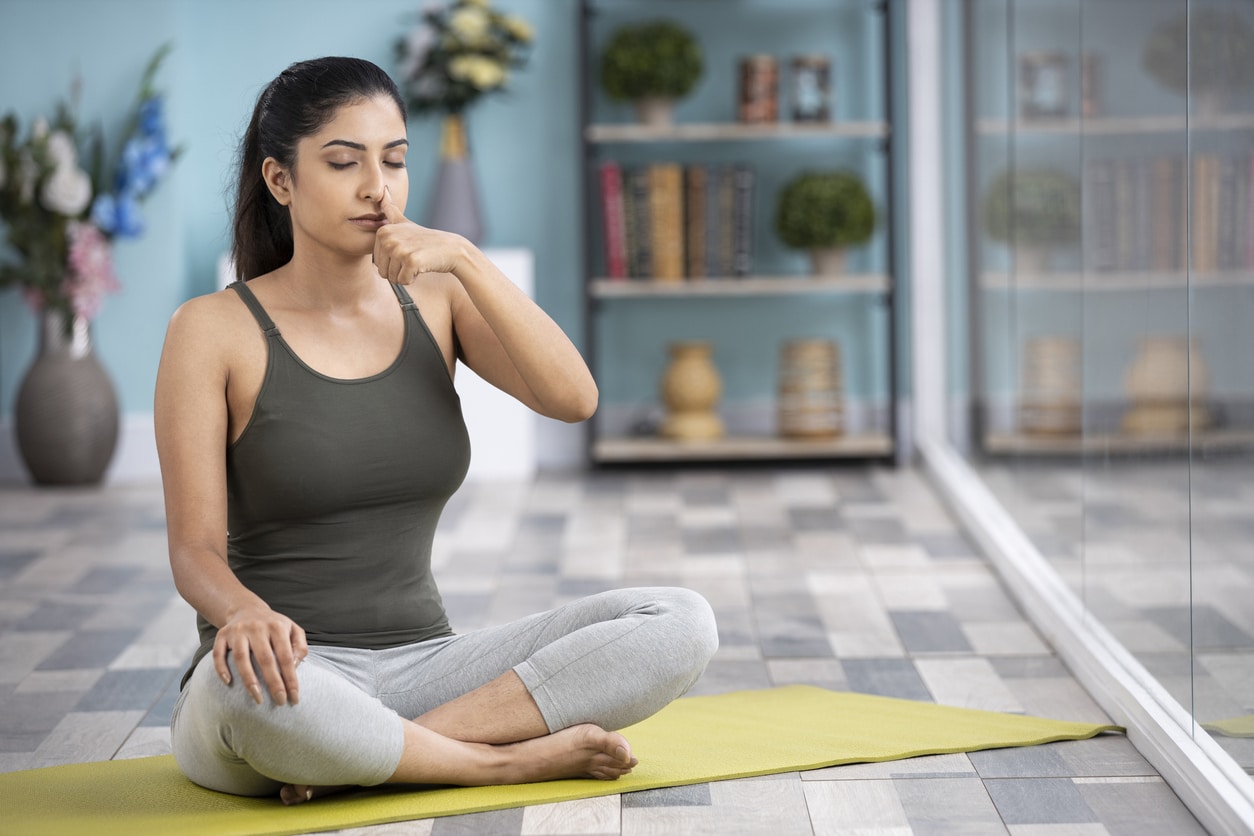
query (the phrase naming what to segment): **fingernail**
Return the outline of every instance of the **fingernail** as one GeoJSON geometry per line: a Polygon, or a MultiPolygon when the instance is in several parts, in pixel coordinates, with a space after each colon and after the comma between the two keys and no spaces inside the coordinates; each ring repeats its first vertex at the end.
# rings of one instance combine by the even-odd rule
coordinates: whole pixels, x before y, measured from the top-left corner
{"type": "Polygon", "coordinates": [[[253,697],[255,701],[260,705],[263,701],[260,687],[256,685],[252,685],[249,690],[253,697]]]}
{"type": "Polygon", "coordinates": [[[311,800],[313,795],[312,789],[306,789],[305,793],[305,797],[306,801],[311,800]]]}
{"type": "Polygon", "coordinates": [[[230,674],[222,673],[220,677],[224,684],[228,686],[231,684],[231,679],[229,675],[230,674]]]}

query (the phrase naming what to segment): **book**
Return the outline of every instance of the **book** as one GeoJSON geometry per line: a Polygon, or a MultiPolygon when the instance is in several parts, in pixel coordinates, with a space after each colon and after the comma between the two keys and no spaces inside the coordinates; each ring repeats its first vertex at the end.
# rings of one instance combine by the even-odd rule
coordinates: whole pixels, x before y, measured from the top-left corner
{"type": "Polygon", "coordinates": [[[601,189],[606,272],[610,279],[624,279],[628,278],[625,221],[622,188],[622,167],[614,160],[601,163],[599,171],[601,189]]]}
{"type": "Polygon", "coordinates": [[[1152,228],[1151,267],[1157,271],[1169,271],[1177,269],[1173,244],[1175,240],[1175,206],[1173,162],[1171,157],[1161,156],[1152,160],[1151,205],[1152,228]]]}
{"type": "Polygon", "coordinates": [[[1110,271],[1116,269],[1116,214],[1117,210],[1114,180],[1114,163],[1109,160],[1092,160],[1087,165],[1087,175],[1084,180],[1086,197],[1086,210],[1093,219],[1091,235],[1087,247],[1087,261],[1090,269],[1097,271],[1110,271]]]}
{"type": "Polygon", "coordinates": [[[753,168],[745,164],[737,164],[733,170],[733,235],[732,248],[733,254],[732,275],[739,277],[749,275],[753,268],[753,207],[756,175],[753,168]]]}
{"type": "Polygon", "coordinates": [[[691,164],[685,168],[685,238],[686,272],[689,279],[700,279],[706,277],[707,255],[707,167],[701,164],[691,164]]]}
{"type": "Polygon", "coordinates": [[[647,279],[652,277],[652,265],[649,190],[649,176],[647,167],[638,165],[628,168],[624,179],[625,217],[628,233],[628,269],[630,278],[647,279]]]}
{"type": "Polygon", "coordinates": [[[727,165],[719,166],[716,191],[717,243],[715,253],[716,275],[722,277],[730,277],[734,275],[734,167],[727,165]]]}
{"type": "Polygon", "coordinates": [[[648,168],[650,223],[652,267],[651,275],[654,280],[669,281],[679,281],[683,279],[685,270],[684,249],[682,168],[677,162],[653,163],[648,168]]]}

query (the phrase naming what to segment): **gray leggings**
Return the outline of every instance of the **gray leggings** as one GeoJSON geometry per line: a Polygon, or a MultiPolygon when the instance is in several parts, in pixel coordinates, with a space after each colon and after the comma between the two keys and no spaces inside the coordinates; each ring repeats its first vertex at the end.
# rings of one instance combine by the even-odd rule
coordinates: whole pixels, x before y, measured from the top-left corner
{"type": "Polygon", "coordinates": [[[400,761],[403,745],[402,717],[413,719],[512,670],[516,672],[535,701],[551,733],[584,722],[610,729],[622,728],[646,718],[686,692],[696,682],[717,647],[717,632],[709,604],[697,593],[681,588],[632,588],[598,594],[512,623],[460,635],[382,650],[313,646],[298,670],[301,697],[298,705],[276,706],[268,697],[258,706],[240,685],[232,657],[233,686],[224,686],[214,670],[211,654],[202,659],[179,697],[172,717],[172,750],[180,767],[194,783],[223,792],[248,796],[273,795],[284,784],[373,786],[389,779],[400,761]]]}

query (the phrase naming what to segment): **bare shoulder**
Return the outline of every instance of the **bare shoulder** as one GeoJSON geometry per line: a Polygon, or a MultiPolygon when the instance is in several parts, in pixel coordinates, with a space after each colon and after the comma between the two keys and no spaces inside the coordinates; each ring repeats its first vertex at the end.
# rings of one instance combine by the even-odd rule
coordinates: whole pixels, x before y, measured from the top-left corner
{"type": "Polygon", "coordinates": [[[167,329],[166,352],[188,353],[198,356],[204,361],[213,358],[227,360],[235,347],[248,338],[249,333],[257,330],[255,320],[235,291],[227,289],[192,298],[178,307],[172,315],[167,329]]]}

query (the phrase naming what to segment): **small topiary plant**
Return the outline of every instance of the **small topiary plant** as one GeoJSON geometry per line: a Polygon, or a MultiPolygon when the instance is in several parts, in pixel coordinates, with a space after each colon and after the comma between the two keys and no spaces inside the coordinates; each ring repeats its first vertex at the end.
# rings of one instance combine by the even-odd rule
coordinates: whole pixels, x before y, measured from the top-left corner
{"type": "Polygon", "coordinates": [[[1146,43],[1142,56],[1142,64],[1149,73],[1166,88],[1181,94],[1190,92],[1232,93],[1248,89],[1250,61],[1254,56],[1254,32],[1245,16],[1233,10],[1203,8],[1181,14],[1158,25],[1146,43]]]}
{"type": "Polygon", "coordinates": [[[693,35],[677,24],[663,20],[641,24],[624,26],[617,29],[604,49],[601,62],[601,83],[607,95],[615,100],[634,101],[647,98],[678,99],[690,92],[703,73],[703,55],[699,44],[693,35]]]}
{"type": "Polygon", "coordinates": [[[855,174],[845,171],[806,171],[789,181],[779,193],[774,226],[782,241],[789,246],[800,249],[843,248],[864,243],[870,239],[876,224],[875,208],[863,181],[855,174]]]}
{"type": "Polygon", "coordinates": [[[984,203],[984,224],[989,236],[996,240],[1014,245],[1021,244],[1043,246],[1052,246],[1073,243],[1078,240],[1081,226],[1081,189],[1075,178],[1061,171],[1049,169],[1006,170],[997,176],[986,193],[984,203]]]}

